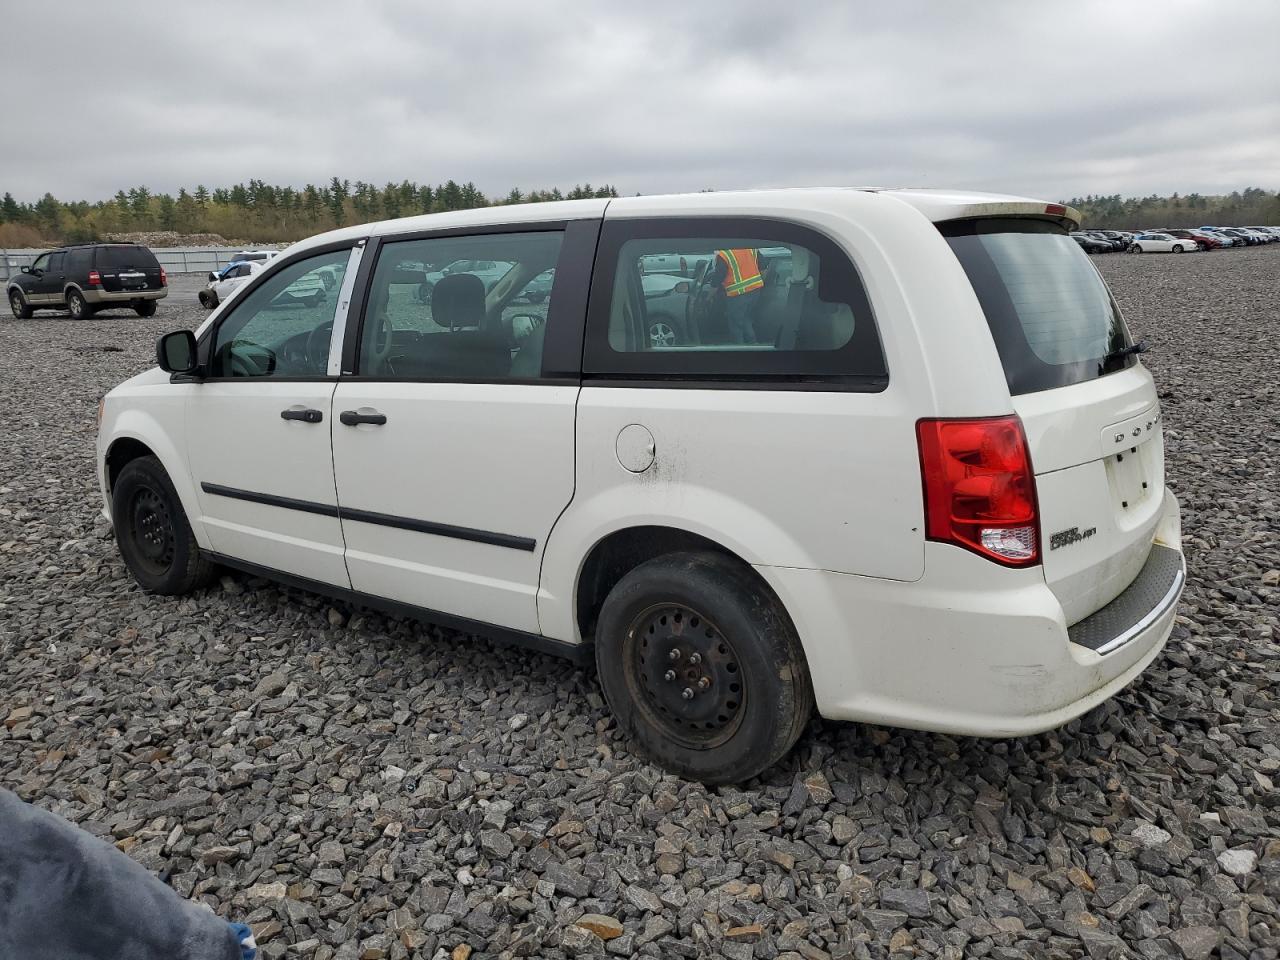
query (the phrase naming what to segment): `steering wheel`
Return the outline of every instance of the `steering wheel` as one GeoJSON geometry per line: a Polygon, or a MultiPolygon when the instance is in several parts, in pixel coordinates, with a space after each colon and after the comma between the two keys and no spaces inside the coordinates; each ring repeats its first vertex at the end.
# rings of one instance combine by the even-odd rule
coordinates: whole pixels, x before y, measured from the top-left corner
{"type": "Polygon", "coordinates": [[[374,318],[375,326],[365,344],[369,351],[369,363],[367,369],[371,371],[389,372],[390,366],[388,359],[393,346],[393,330],[389,318],[385,312],[379,311],[374,318]]]}
{"type": "Polygon", "coordinates": [[[228,343],[222,350],[226,356],[231,376],[236,377],[259,377],[271,374],[276,368],[276,357],[273,351],[249,340],[237,339],[228,343]]]}
{"type": "Polygon", "coordinates": [[[304,356],[307,367],[312,369],[326,366],[327,362],[329,345],[331,341],[333,322],[328,322],[310,331],[306,337],[304,347],[304,356]]]}

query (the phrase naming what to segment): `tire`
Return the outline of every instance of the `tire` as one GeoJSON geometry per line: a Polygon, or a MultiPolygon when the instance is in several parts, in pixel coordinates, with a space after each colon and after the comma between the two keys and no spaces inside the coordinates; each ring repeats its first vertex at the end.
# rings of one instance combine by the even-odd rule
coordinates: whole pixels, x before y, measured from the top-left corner
{"type": "Polygon", "coordinates": [[[649,560],[630,571],[614,586],[602,606],[595,637],[597,666],[603,690],[620,730],[660,765],[677,774],[709,784],[737,783],[762,773],[789,752],[812,714],[814,702],[807,666],[799,640],[785,611],[745,566],[714,553],[676,553],[649,560]]]}
{"type": "Polygon", "coordinates": [[[134,578],[147,592],[165,595],[185,594],[209,582],[214,572],[214,565],[201,553],[173,484],[157,458],[151,455],[129,461],[116,480],[112,493],[112,514],[117,544],[127,567],[134,578]]]}
{"type": "Polygon", "coordinates": [[[154,316],[157,310],[157,304],[155,300],[138,301],[133,308],[139,317],[149,317],[154,316]]]}
{"type": "Polygon", "coordinates": [[[1141,247],[1137,244],[1134,244],[1129,247],[1129,253],[1134,254],[1141,254],[1143,251],[1141,247]]]}
{"type": "Polygon", "coordinates": [[[1175,244],[1172,248],[1172,252],[1175,254],[1180,254],[1184,252],[1183,246],[1179,244],[1175,244]]]}
{"type": "Polygon", "coordinates": [[[209,290],[203,290],[199,292],[198,297],[200,304],[207,309],[211,309],[217,305],[217,299],[216,294],[209,290]]]}
{"type": "Polygon", "coordinates": [[[65,294],[66,307],[72,319],[77,320],[86,320],[92,317],[95,311],[94,307],[87,302],[79,290],[72,289],[65,294]]]}
{"type": "Polygon", "coordinates": [[[418,299],[421,303],[428,304],[432,302],[434,284],[424,281],[419,284],[417,295],[418,299]]]}
{"type": "Polygon", "coordinates": [[[9,302],[11,311],[15,319],[30,319],[34,314],[34,310],[25,300],[20,290],[14,289],[9,292],[9,302]]]}

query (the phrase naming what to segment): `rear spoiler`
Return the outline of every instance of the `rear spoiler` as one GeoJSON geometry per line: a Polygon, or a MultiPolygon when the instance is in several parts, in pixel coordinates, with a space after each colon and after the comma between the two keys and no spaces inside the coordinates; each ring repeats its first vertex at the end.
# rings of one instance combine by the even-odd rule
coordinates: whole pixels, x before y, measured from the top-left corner
{"type": "Polygon", "coordinates": [[[1034,217],[1052,220],[1072,230],[1079,228],[1083,215],[1077,210],[1067,205],[1036,202],[1009,202],[974,203],[949,210],[946,219],[968,219],[998,217],[1034,217]]]}
{"type": "Polygon", "coordinates": [[[911,205],[935,223],[964,219],[1003,217],[1032,217],[1049,220],[1070,229],[1077,229],[1083,220],[1079,210],[1063,204],[1014,196],[906,188],[871,191],[894,197],[911,205]]]}

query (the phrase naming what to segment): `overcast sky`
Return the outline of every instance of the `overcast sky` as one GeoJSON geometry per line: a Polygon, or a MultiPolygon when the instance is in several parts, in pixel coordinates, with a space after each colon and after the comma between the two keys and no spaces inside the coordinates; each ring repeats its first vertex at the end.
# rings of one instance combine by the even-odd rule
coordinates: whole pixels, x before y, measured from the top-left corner
{"type": "Polygon", "coordinates": [[[0,187],[29,202],[49,190],[61,199],[101,199],[138,183],[160,192],[255,179],[299,186],[337,176],[374,182],[472,180],[486,193],[607,181],[624,193],[808,184],[961,186],[1063,199],[1084,193],[1221,192],[1253,185],[1280,190],[1280,3],[1269,0],[1154,0],[854,3],[783,0],[718,2],[412,2],[295,0],[4,4],[0,83],[6,105],[0,187]]]}

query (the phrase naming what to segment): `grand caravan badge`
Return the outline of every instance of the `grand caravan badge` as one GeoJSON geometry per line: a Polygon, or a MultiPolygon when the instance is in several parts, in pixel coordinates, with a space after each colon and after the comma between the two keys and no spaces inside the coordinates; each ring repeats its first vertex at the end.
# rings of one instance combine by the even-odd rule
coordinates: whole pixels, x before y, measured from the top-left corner
{"type": "Polygon", "coordinates": [[[1083,531],[1076,527],[1050,534],[1050,551],[1055,550],[1061,547],[1069,546],[1087,539],[1096,534],[1096,527],[1090,527],[1083,531]]]}

